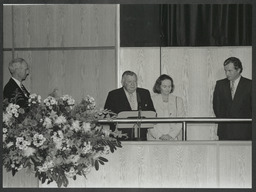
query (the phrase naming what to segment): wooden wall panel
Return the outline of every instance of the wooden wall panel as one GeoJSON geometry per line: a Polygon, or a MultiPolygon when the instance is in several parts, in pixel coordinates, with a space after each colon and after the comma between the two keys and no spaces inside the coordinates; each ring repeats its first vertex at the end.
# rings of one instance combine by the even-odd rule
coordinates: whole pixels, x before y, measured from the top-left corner
{"type": "Polygon", "coordinates": [[[160,56],[160,52],[159,48],[120,48],[120,55],[119,76],[120,78],[119,83],[119,87],[121,87],[121,77],[124,71],[129,70],[133,71],[137,74],[138,78],[138,86],[147,89],[152,93],[153,86],[156,80],[160,74],[160,68],[159,64],[160,56]]]}
{"type": "Polygon", "coordinates": [[[23,169],[16,173],[14,177],[13,177],[11,172],[6,172],[5,168],[3,166],[3,181],[2,179],[3,184],[2,187],[5,188],[38,188],[39,186],[39,181],[36,177],[35,179],[34,173],[28,172],[27,169],[23,169]]]}
{"type": "Polygon", "coordinates": [[[101,46],[115,46],[115,19],[116,5],[105,4],[99,5],[87,4],[72,4],[64,5],[53,4],[51,5],[32,5],[14,6],[14,23],[15,47],[66,47],[101,46]]]}
{"type": "Polygon", "coordinates": [[[3,48],[11,48],[12,46],[12,6],[8,5],[4,5],[3,8],[3,29],[2,27],[3,31],[3,48]]]}
{"type": "MultiPolygon", "coordinates": [[[[225,77],[223,65],[224,60],[231,56],[235,56],[241,59],[244,69],[242,75],[250,79],[252,75],[252,60],[251,47],[194,47],[188,48],[163,48],[162,55],[162,73],[166,73],[173,76],[176,87],[174,93],[175,94],[183,98],[187,114],[190,117],[215,117],[212,106],[213,93],[216,81],[225,77]]],[[[216,134],[216,125],[210,124],[192,124],[188,126],[188,139],[197,140],[202,140],[217,139],[216,134]]]]}
{"type": "Polygon", "coordinates": [[[225,188],[231,188],[229,187],[238,188],[246,188],[244,187],[251,188],[252,186],[252,150],[251,146],[227,145],[222,145],[224,146],[220,146],[220,155],[219,159],[220,165],[220,175],[219,179],[220,187],[225,188]]]}
{"type": "MultiPolygon", "coordinates": [[[[232,188],[250,188],[252,183],[251,171],[247,171],[252,168],[251,162],[251,142],[222,142],[218,141],[212,142],[187,142],[122,142],[123,148],[118,148],[117,151],[106,156],[109,161],[105,165],[101,166],[97,172],[93,167],[86,179],[82,177],[77,178],[77,181],[70,180],[70,188],[76,187],[103,188],[162,188],[219,188],[223,187],[232,188]],[[223,185],[225,181],[229,181],[228,185],[223,185]]],[[[40,184],[40,187],[57,187],[53,182],[51,185],[40,184]]]]}
{"type": "MultiPolygon", "coordinates": [[[[159,60],[160,53],[159,48],[121,48],[120,53],[120,65],[119,76],[121,76],[123,71],[129,68],[139,74],[139,85],[148,89],[151,91],[155,81],[159,75],[164,73],[168,74],[173,78],[175,86],[174,94],[183,98],[187,117],[214,117],[214,113],[212,107],[213,91],[217,80],[225,77],[223,66],[224,60],[231,56],[235,56],[241,59],[244,69],[242,75],[248,78],[252,78],[252,51],[251,47],[169,47],[167,48],[161,48],[161,65],[159,60]]],[[[217,124],[188,124],[188,140],[217,140],[217,124]]]]}
{"type": "Polygon", "coordinates": [[[11,76],[8,68],[9,62],[11,61],[12,57],[12,52],[10,51],[4,51],[3,54],[3,63],[1,67],[2,67],[3,73],[3,89],[4,87],[4,86],[9,80],[11,76]]]}
{"type": "MultiPolygon", "coordinates": [[[[80,51],[32,51],[16,52],[16,57],[22,57],[30,64],[30,74],[24,84],[30,91],[32,93],[36,93],[42,96],[42,98],[46,98],[56,87],[60,95],[67,94],[71,95],[78,103],[80,100],[87,95],[93,96],[95,99],[99,108],[103,108],[104,106],[107,95],[110,90],[114,89],[116,80],[116,69],[113,63],[115,63],[115,50],[92,50],[80,51]]],[[[4,80],[4,86],[10,78],[10,74],[7,71],[10,55],[8,55],[5,60],[4,67],[5,71],[4,80]]]]}

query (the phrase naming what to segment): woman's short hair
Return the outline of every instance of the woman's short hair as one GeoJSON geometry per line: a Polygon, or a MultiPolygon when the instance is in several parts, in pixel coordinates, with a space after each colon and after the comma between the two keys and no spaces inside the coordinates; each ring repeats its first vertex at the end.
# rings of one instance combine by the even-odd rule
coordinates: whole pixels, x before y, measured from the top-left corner
{"type": "Polygon", "coordinates": [[[160,88],[162,81],[166,80],[170,80],[171,82],[171,89],[170,93],[172,93],[174,89],[174,84],[173,80],[169,75],[163,74],[159,76],[155,83],[153,88],[153,92],[156,93],[160,94],[161,92],[161,88],[160,88]]]}

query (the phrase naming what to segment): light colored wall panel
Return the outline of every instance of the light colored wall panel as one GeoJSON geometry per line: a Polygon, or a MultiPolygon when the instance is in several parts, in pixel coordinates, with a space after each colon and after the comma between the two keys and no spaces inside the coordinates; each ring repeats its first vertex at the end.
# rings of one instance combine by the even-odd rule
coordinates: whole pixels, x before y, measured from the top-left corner
{"type": "Polygon", "coordinates": [[[3,166],[3,181],[2,179],[3,184],[3,188],[38,188],[39,186],[39,182],[37,178],[35,177],[34,173],[30,172],[26,169],[23,169],[16,173],[13,177],[11,172],[7,172],[3,166]]]}
{"type": "MultiPolygon", "coordinates": [[[[186,110],[187,116],[192,117],[215,117],[212,106],[213,93],[216,81],[225,77],[223,66],[224,60],[232,56],[240,58],[243,64],[244,68],[242,75],[248,78],[251,78],[252,68],[252,58],[251,47],[193,47],[175,48],[170,47],[166,48],[162,48],[162,73],[166,73],[173,77],[175,85],[175,90],[173,94],[177,95],[183,98],[186,110]]],[[[188,126],[188,140],[202,140],[217,139],[216,134],[216,125],[210,124],[192,124],[188,126]]]]}
{"type": "Polygon", "coordinates": [[[2,27],[3,31],[3,48],[11,48],[12,46],[12,6],[8,5],[4,5],[3,8],[3,29],[2,27]]]}
{"type": "Polygon", "coordinates": [[[3,86],[8,82],[11,76],[8,68],[9,62],[11,61],[12,57],[12,52],[10,51],[4,51],[3,54],[3,63],[1,67],[2,67],[3,73],[3,86]]]}
{"type": "MultiPolygon", "coordinates": [[[[102,188],[121,188],[220,188],[224,187],[229,188],[250,188],[252,183],[251,171],[247,171],[252,168],[251,161],[251,142],[202,142],[190,141],[186,142],[122,142],[123,148],[118,148],[117,151],[106,156],[109,161],[104,165],[101,166],[97,172],[93,167],[87,177],[87,179],[80,177],[74,182],[71,178],[69,188],[77,187],[102,188]],[[224,185],[225,181],[230,181],[224,185]]],[[[40,184],[40,187],[56,187],[55,182],[50,185],[40,184]]]]}
{"type": "MultiPolygon", "coordinates": [[[[56,87],[60,95],[65,94],[70,94],[78,102],[87,95],[93,96],[95,99],[99,108],[103,108],[108,91],[114,88],[116,80],[116,69],[113,63],[115,63],[115,50],[88,50],[86,51],[34,51],[16,52],[16,56],[24,58],[30,66],[30,74],[24,84],[30,91],[32,93],[36,93],[42,96],[42,98],[46,98],[56,87]]],[[[11,58],[10,54],[6,54],[4,58],[4,85],[6,84],[10,77],[8,70],[8,64],[11,58]]]]}
{"type": "Polygon", "coordinates": [[[133,71],[137,74],[138,78],[138,86],[147,89],[152,93],[153,86],[156,80],[160,74],[160,67],[159,63],[160,59],[160,52],[159,48],[120,48],[120,55],[119,76],[120,78],[119,83],[119,87],[121,87],[121,77],[124,71],[129,70],[133,71]]]}
{"type": "Polygon", "coordinates": [[[73,4],[63,5],[53,4],[51,5],[27,5],[19,6],[21,5],[14,6],[14,23],[15,47],[66,47],[101,46],[115,46],[115,17],[116,5],[98,4],[73,4]]]}
{"type": "Polygon", "coordinates": [[[23,169],[16,173],[13,177],[11,172],[7,172],[3,166],[3,181],[2,179],[3,184],[3,188],[32,188],[38,188],[39,186],[39,182],[37,178],[35,177],[34,173],[30,172],[26,169],[23,169]]]}
{"type": "MultiPolygon", "coordinates": [[[[186,116],[191,117],[215,117],[212,107],[213,93],[216,81],[225,77],[223,66],[224,60],[231,56],[235,56],[241,59],[244,69],[242,75],[248,78],[252,78],[252,51],[251,47],[173,47],[161,48],[161,65],[160,62],[160,53],[159,48],[131,48],[120,48],[120,64],[119,77],[127,69],[135,71],[139,76],[139,86],[145,87],[151,91],[157,77],[161,74],[165,73],[171,76],[174,80],[175,88],[173,94],[181,97],[184,101],[186,116]]],[[[188,140],[217,140],[217,124],[188,124],[188,140]]]]}
{"type": "Polygon", "coordinates": [[[246,188],[244,187],[251,188],[252,186],[252,148],[251,146],[227,145],[223,145],[221,146],[220,147],[220,161],[219,159],[220,165],[220,175],[219,179],[220,187],[225,188],[231,188],[229,187],[238,188],[246,188]]]}

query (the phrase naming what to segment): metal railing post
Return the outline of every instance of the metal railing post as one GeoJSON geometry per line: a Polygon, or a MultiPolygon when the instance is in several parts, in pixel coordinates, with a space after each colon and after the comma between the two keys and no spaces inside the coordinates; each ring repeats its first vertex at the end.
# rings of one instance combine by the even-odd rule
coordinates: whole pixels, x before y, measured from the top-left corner
{"type": "Polygon", "coordinates": [[[186,136],[187,129],[187,125],[185,121],[183,121],[182,124],[182,140],[185,141],[187,140],[187,134],[186,136]]]}

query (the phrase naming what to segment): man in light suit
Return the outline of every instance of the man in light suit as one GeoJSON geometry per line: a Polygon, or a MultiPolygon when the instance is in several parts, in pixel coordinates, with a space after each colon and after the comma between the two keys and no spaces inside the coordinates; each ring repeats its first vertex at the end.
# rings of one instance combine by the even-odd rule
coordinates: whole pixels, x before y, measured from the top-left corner
{"type": "MultiPolygon", "coordinates": [[[[121,82],[123,87],[118,89],[113,90],[109,92],[106,100],[104,108],[110,110],[115,113],[117,114],[120,112],[124,111],[139,110],[139,109],[143,111],[155,111],[152,100],[151,99],[150,93],[147,89],[139,88],[137,86],[137,76],[134,72],[130,71],[125,71],[122,76],[122,80],[121,82]]],[[[122,133],[127,133],[128,139],[129,140],[133,140],[134,136],[132,129],[126,128],[128,129],[122,129],[122,133]]],[[[147,129],[143,128],[140,133],[141,137],[141,140],[146,140],[147,129]]],[[[112,131],[115,128],[111,127],[112,131]]]]}
{"type": "Polygon", "coordinates": [[[9,102],[19,105],[22,108],[26,108],[28,107],[28,103],[29,93],[22,83],[26,79],[29,74],[29,67],[27,63],[24,59],[20,58],[15,58],[17,59],[13,59],[9,64],[9,70],[12,76],[7,84],[5,85],[3,94],[4,98],[4,99],[8,99],[9,102]]]}
{"type": "MultiPolygon", "coordinates": [[[[252,80],[242,77],[241,74],[243,69],[241,61],[235,57],[230,57],[224,61],[224,67],[225,73],[227,78],[217,81],[216,84],[213,97],[213,106],[214,112],[217,118],[252,118],[252,80]]],[[[252,140],[252,124],[250,123],[240,122],[242,123],[218,123],[218,132],[219,140],[252,140]]]]}

